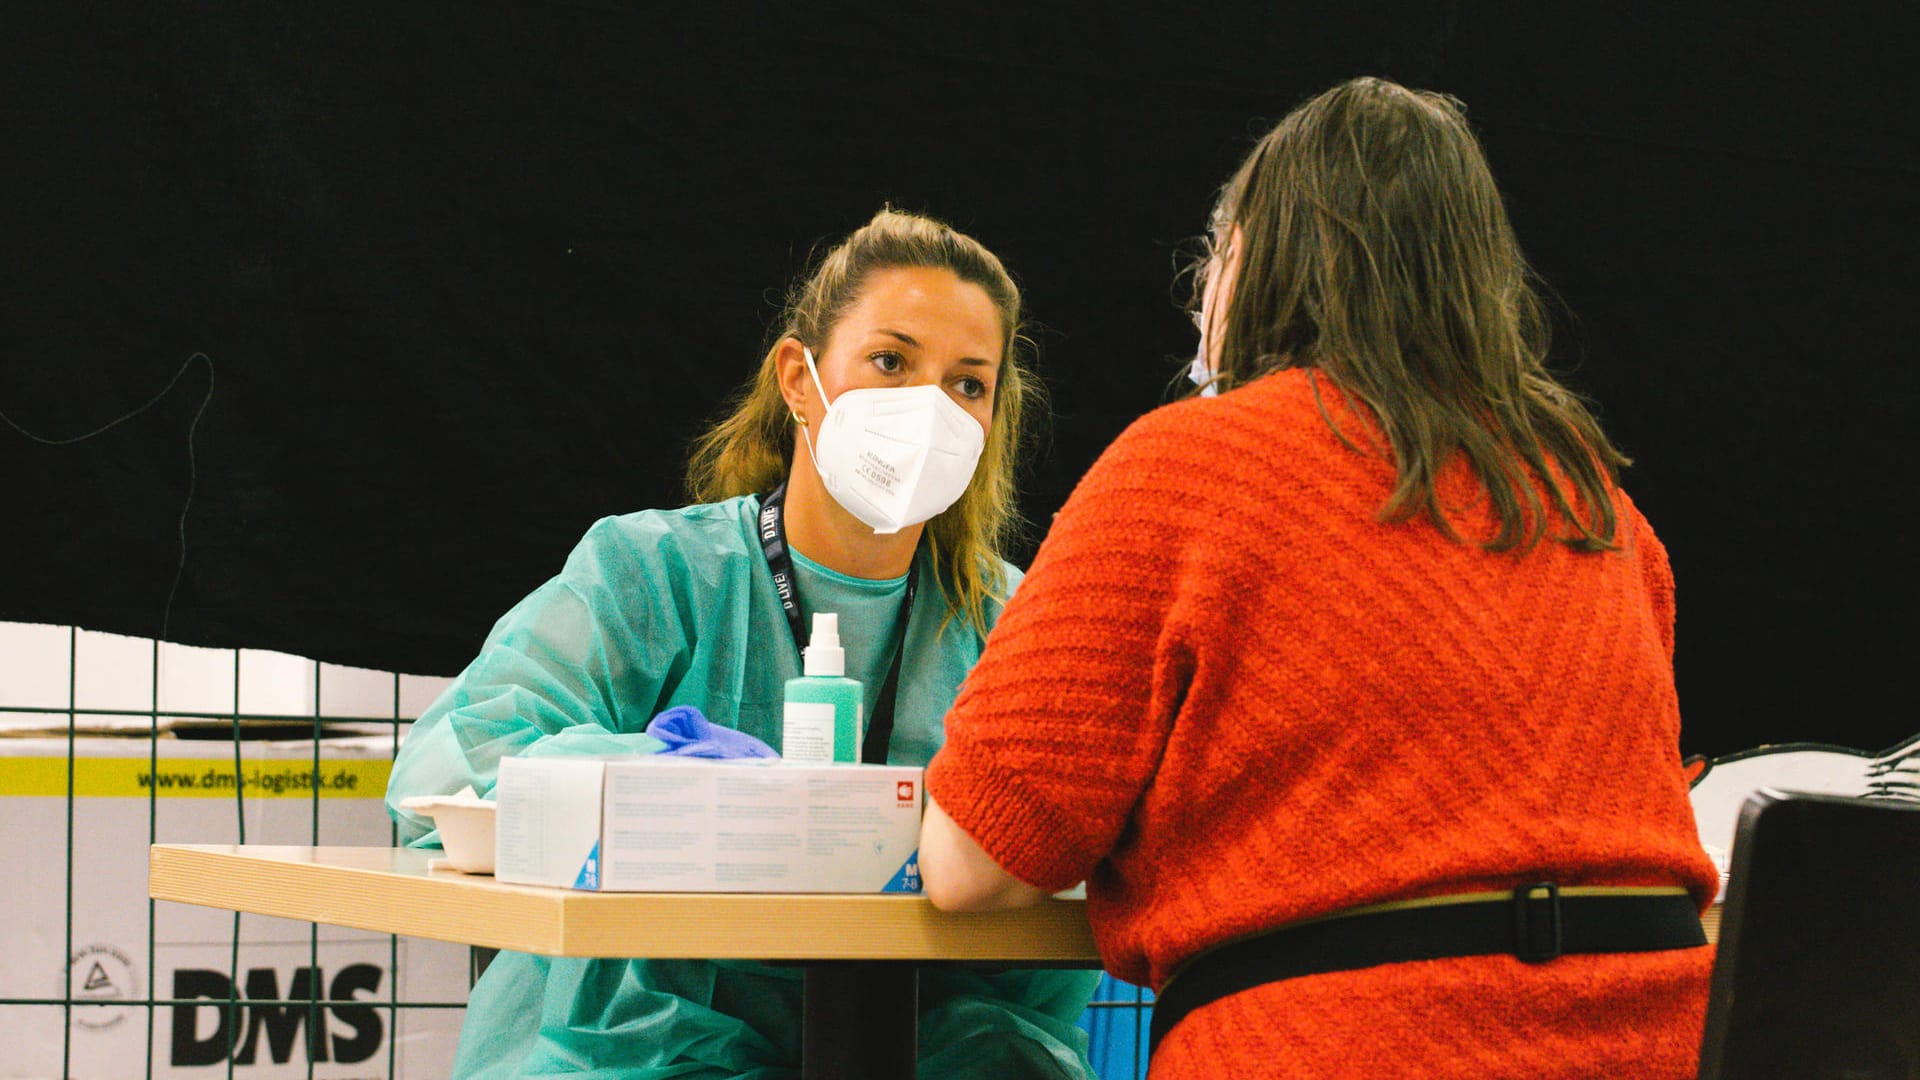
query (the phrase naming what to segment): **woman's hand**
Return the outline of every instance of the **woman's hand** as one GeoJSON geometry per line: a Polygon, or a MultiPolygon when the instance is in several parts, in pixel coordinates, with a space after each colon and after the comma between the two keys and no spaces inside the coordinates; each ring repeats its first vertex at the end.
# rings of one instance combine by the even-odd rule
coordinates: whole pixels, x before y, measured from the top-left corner
{"type": "Polygon", "coordinates": [[[924,891],[937,909],[954,912],[979,911],[1030,906],[1049,896],[1050,892],[1025,883],[1002,869],[985,850],[958,826],[929,795],[920,838],[919,861],[924,891]]]}

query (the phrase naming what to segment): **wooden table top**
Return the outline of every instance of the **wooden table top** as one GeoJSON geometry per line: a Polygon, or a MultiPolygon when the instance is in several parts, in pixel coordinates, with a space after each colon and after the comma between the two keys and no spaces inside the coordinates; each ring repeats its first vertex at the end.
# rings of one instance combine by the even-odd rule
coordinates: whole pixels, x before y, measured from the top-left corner
{"type": "Polygon", "coordinates": [[[497,882],[493,877],[427,867],[438,852],[400,848],[158,844],[150,850],[150,895],[155,899],[552,956],[804,960],[936,960],[1098,968],[1099,960],[1081,900],[1051,899],[1025,910],[957,915],[940,912],[920,895],[637,893],[604,893],[497,882]]]}
{"type": "MultiPolygon", "coordinates": [[[[934,960],[1098,968],[1099,960],[1081,900],[1050,899],[1031,909],[959,915],[942,913],[918,895],[638,893],[605,893],[501,883],[490,877],[427,867],[436,852],[400,848],[158,844],[150,850],[150,895],[155,899],[552,956],[804,960],[934,960]]],[[[1709,941],[1717,940],[1720,909],[1716,904],[1704,918],[1709,941]]]]}

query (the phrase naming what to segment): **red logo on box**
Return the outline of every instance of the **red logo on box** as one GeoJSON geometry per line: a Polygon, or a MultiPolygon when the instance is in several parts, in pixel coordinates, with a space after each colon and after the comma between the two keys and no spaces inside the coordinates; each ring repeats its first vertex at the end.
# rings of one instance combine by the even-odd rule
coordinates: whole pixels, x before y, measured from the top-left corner
{"type": "Polygon", "coordinates": [[[896,785],[897,800],[902,804],[908,804],[915,801],[915,785],[913,781],[899,781],[896,785]]]}

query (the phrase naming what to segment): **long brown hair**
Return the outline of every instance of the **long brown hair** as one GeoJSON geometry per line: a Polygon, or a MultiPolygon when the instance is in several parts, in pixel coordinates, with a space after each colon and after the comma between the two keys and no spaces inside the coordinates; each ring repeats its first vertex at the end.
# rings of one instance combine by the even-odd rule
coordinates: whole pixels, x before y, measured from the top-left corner
{"type": "Polygon", "coordinates": [[[1464,455],[1490,497],[1501,524],[1484,548],[1529,550],[1548,528],[1542,490],[1564,528],[1553,537],[1581,552],[1615,549],[1617,469],[1630,462],[1605,436],[1591,411],[1546,369],[1550,327],[1483,152],[1456,98],[1363,77],[1338,85],[1298,107],[1258,143],[1223,189],[1215,211],[1213,243],[1238,264],[1235,284],[1213,329],[1221,343],[1218,380],[1223,390],[1279,368],[1309,367],[1340,391],[1369,405],[1390,444],[1398,482],[1379,515],[1386,522],[1426,515],[1446,536],[1458,540],[1436,494],[1437,477],[1456,451],[1464,455]]]}
{"type": "Polygon", "coordinates": [[[820,355],[843,314],[858,300],[867,278],[879,270],[910,267],[944,269],[986,291],[1002,322],[1002,362],[994,391],[993,419],[981,458],[966,491],[953,505],[929,521],[925,533],[938,580],[952,611],[963,615],[982,636],[987,632],[986,605],[989,598],[1004,599],[1007,584],[1001,554],[1020,525],[1015,484],[1016,458],[1021,447],[1023,413],[1042,407],[1040,383],[1024,367],[1020,290],[998,258],[976,240],[935,219],[885,208],[826,254],[811,271],[791,288],[760,368],[729,405],[727,413],[697,438],[689,463],[686,486],[694,501],[707,502],[770,490],[788,476],[795,447],[793,428],[778,383],[776,353],[782,340],[793,337],[820,355]]]}

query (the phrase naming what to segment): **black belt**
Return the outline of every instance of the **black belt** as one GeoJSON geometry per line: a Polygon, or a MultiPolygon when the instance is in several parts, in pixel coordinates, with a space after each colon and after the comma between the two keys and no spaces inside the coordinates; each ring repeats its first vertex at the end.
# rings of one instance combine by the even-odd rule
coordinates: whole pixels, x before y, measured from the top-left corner
{"type": "Polygon", "coordinates": [[[1546,882],[1471,899],[1436,898],[1439,902],[1399,904],[1290,925],[1214,948],[1185,963],[1154,1001],[1148,1053],[1189,1013],[1223,997],[1271,982],[1312,974],[1361,969],[1391,963],[1508,953],[1527,963],[1542,963],[1564,954],[1641,952],[1695,947],[1707,944],[1694,901],[1686,894],[1625,895],[1615,892],[1592,895],[1546,882]]]}

